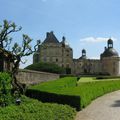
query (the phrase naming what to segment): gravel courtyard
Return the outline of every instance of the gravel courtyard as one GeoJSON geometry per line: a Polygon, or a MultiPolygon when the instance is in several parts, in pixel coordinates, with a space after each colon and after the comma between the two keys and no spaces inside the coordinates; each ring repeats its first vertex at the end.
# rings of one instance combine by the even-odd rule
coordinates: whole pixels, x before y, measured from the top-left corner
{"type": "Polygon", "coordinates": [[[118,91],[116,91],[105,95],[101,97],[100,97],[94,101],[88,106],[84,109],[82,111],[78,112],[75,120],[120,120],[120,90],[118,91]]]}

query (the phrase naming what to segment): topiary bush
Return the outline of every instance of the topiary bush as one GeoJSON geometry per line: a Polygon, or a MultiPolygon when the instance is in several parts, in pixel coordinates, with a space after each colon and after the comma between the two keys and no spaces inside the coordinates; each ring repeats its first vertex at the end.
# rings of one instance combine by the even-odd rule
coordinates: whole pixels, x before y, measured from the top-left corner
{"type": "Polygon", "coordinates": [[[58,66],[58,65],[51,63],[45,63],[42,62],[38,63],[32,64],[26,67],[25,69],[33,70],[38,71],[48,72],[53,73],[61,74],[65,73],[65,69],[61,67],[58,66]]]}

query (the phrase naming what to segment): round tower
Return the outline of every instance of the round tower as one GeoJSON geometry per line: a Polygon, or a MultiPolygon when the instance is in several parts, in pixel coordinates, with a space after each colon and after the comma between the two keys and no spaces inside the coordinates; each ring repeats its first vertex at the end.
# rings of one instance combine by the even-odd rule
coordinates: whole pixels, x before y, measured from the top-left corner
{"type": "Polygon", "coordinates": [[[118,53],[113,47],[113,40],[112,39],[108,39],[107,43],[107,47],[105,47],[105,49],[103,53],[102,53],[100,57],[101,57],[101,64],[102,62],[101,70],[103,73],[104,74],[115,75],[119,75],[119,70],[120,72],[119,67],[119,57],[118,53]]]}

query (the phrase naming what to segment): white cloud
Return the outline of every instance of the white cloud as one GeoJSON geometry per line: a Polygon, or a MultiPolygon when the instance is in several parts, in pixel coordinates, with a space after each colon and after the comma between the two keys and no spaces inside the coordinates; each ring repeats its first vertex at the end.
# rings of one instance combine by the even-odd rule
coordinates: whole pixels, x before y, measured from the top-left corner
{"type": "MultiPolygon", "coordinates": [[[[85,42],[94,43],[102,42],[106,42],[109,38],[105,37],[107,38],[103,37],[88,37],[80,39],[81,42],[85,42]]],[[[110,38],[114,41],[118,40],[116,38],[112,37],[110,38]]]]}

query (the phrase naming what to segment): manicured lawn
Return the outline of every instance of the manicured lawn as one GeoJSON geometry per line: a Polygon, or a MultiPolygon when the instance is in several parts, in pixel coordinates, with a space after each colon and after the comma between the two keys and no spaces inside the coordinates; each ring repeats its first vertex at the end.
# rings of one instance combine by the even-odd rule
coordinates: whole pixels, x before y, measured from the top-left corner
{"type": "Polygon", "coordinates": [[[52,104],[48,103],[43,103],[39,101],[31,99],[24,97],[24,98],[21,105],[17,106],[15,105],[11,105],[7,107],[1,108],[0,106],[0,120],[74,120],[74,118],[76,114],[76,113],[75,109],[74,109],[67,105],[52,104]]]}
{"type": "Polygon", "coordinates": [[[78,82],[78,83],[83,82],[92,82],[96,80],[96,78],[94,77],[81,77],[78,82]]]}
{"type": "Polygon", "coordinates": [[[61,93],[61,90],[68,88],[72,88],[76,87],[77,81],[77,77],[64,77],[66,78],[61,78],[57,80],[46,82],[45,82],[41,84],[36,85],[31,87],[30,89],[37,89],[41,91],[51,92],[54,93],[52,92],[57,93],[61,93]]]}
{"type": "Polygon", "coordinates": [[[103,76],[103,79],[96,79],[96,77],[81,77],[78,82],[78,84],[84,82],[91,82],[100,81],[104,81],[108,80],[106,81],[116,80],[120,80],[120,78],[118,77],[115,78],[111,77],[109,79],[106,77],[105,79],[103,76]]]}
{"type": "MultiPolygon", "coordinates": [[[[30,89],[36,90],[39,91],[43,91],[53,93],[60,95],[65,95],[78,96],[82,99],[78,102],[80,102],[80,109],[86,107],[90,102],[98,97],[110,92],[115,91],[120,89],[120,82],[119,78],[115,78],[114,80],[114,78],[105,80],[104,79],[100,80],[95,80],[95,78],[93,79],[94,78],[89,78],[89,77],[84,79],[83,77],[82,80],[83,81],[88,81],[86,82],[80,82],[80,79],[78,84],[77,82],[77,78],[75,77],[65,77],[67,78],[63,78],[58,80],[45,83],[40,84],[32,87],[30,89]]],[[[75,98],[71,99],[71,102],[73,99],[75,98]]]]}

